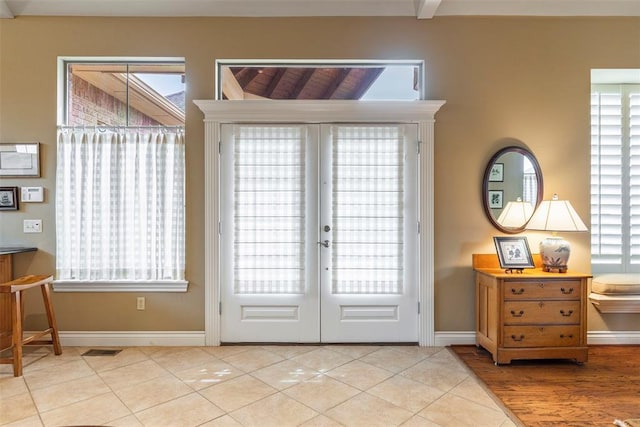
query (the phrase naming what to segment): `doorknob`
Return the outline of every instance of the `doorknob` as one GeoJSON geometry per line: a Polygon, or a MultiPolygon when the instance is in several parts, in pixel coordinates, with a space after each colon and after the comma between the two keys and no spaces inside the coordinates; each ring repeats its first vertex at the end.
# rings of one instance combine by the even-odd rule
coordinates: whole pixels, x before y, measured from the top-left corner
{"type": "Polygon", "coordinates": [[[331,231],[331,227],[329,225],[325,225],[324,228],[324,232],[328,232],[331,231]]]}
{"type": "Polygon", "coordinates": [[[325,248],[329,248],[329,240],[325,240],[322,242],[318,242],[318,244],[319,244],[325,247],[325,248]]]}

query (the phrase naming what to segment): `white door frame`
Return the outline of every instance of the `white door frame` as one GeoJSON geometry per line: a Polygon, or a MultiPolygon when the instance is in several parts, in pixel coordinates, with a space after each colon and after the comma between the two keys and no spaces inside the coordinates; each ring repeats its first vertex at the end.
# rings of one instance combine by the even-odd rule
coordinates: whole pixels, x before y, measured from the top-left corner
{"type": "Polygon", "coordinates": [[[299,123],[337,123],[341,122],[356,123],[417,123],[419,146],[419,221],[420,225],[419,246],[419,271],[418,300],[420,308],[418,319],[418,342],[420,346],[435,346],[434,273],[434,174],[434,132],[435,114],[446,101],[368,101],[346,100],[333,101],[325,100],[252,100],[236,101],[214,100],[194,100],[204,114],[205,130],[205,230],[205,345],[220,346],[220,316],[219,237],[219,158],[220,126],[224,123],[272,123],[276,122],[299,123]]]}

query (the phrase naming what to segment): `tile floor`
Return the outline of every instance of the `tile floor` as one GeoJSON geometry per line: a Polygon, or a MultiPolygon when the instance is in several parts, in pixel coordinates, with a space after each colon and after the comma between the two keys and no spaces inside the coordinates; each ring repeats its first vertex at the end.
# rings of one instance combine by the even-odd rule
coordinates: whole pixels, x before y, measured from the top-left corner
{"type": "Polygon", "coordinates": [[[10,365],[0,365],[0,426],[67,426],[76,425],[141,426],[367,426],[515,426],[450,349],[438,347],[336,345],[324,346],[286,346],[163,347],[129,347],[115,356],[81,356],[88,348],[65,347],[62,355],[54,356],[48,347],[34,347],[26,349],[24,376],[14,379],[10,365]]]}

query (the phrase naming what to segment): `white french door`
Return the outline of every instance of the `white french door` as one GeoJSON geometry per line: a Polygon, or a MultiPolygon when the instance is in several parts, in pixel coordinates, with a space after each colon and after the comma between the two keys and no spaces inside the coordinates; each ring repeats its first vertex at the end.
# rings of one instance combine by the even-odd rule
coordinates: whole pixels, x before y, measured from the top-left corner
{"type": "Polygon", "coordinates": [[[220,253],[221,342],[417,342],[418,227],[417,206],[417,126],[396,124],[318,125],[235,125],[221,126],[220,253]]]}

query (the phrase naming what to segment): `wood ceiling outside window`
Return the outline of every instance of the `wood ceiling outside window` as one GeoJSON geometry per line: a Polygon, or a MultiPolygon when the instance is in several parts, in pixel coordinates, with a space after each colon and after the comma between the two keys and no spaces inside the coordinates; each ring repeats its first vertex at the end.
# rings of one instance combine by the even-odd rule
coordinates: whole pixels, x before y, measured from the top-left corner
{"type": "Polygon", "coordinates": [[[367,67],[293,67],[253,66],[222,66],[222,93],[223,99],[235,100],[242,99],[280,99],[339,100],[357,100],[363,96],[384,70],[385,66],[367,67]]]}

